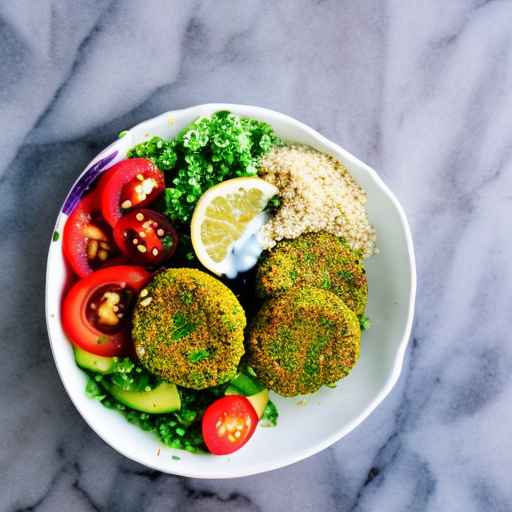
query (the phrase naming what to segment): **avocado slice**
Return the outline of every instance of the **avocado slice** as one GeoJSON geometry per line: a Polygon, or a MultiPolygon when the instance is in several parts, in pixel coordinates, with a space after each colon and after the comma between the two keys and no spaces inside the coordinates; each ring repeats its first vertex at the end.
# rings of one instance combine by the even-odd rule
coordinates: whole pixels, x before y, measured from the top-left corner
{"type": "Polygon", "coordinates": [[[224,394],[227,395],[242,395],[246,397],[254,408],[257,414],[258,418],[261,418],[269,399],[269,394],[268,389],[264,388],[263,385],[251,376],[241,373],[234,379],[230,383],[224,394]]]}
{"type": "Polygon", "coordinates": [[[133,409],[143,412],[154,414],[159,414],[177,411],[181,408],[181,399],[177,388],[175,384],[167,382],[162,382],[156,387],[149,391],[126,391],[114,385],[101,382],[114,398],[123,404],[133,409]]]}
{"type": "Polygon", "coordinates": [[[74,345],[74,354],[77,365],[82,368],[93,372],[102,374],[104,375],[112,372],[116,358],[110,357],[99,356],[86,351],[74,345]]]}
{"type": "Polygon", "coordinates": [[[263,414],[267,404],[269,400],[269,393],[268,389],[264,389],[261,391],[253,395],[246,397],[254,408],[256,412],[259,419],[261,418],[263,414]]]}

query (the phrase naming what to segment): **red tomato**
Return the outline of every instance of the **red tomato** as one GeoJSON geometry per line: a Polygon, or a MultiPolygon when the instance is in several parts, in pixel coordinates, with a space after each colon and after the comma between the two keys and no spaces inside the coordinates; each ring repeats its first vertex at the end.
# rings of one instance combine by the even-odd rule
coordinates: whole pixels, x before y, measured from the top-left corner
{"type": "Polygon", "coordinates": [[[206,410],[202,419],[202,432],[204,441],[209,451],[214,454],[219,455],[223,455],[231,453],[239,449],[250,439],[254,432],[258,421],[258,417],[251,403],[243,396],[234,395],[232,396],[226,396],[215,401],[206,410]]]}
{"type": "Polygon", "coordinates": [[[115,251],[113,244],[111,227],[101,219],[96,194],[92,193],[86,196],[81,200],[67,220],[63,232],[63,252],[66,260],[76,274],[80,277],[85,277],[102,265],[112,256],[115,251]]]}
{"type": "Polygon", "coordinates": [[[123,216],[114,229],[114,239],[120,250],[132,261],[145,265],[157,265],[170,258],[174,253],[177,247],[178,239],[177,233],[165,216],[149,209],[136,209],[123,216]]]}
{"type": "Polygon", "coordinates": [[[121,217],[123,213],[135,207],[141,207],[154,201],[162,192],[165,186],[163,173],[149,160],[142,158],[135,158],[121,161],[113,166],[101,179],[98,187],[103,217],[113,228],[121,217]]]}
{"type": "Polygon", "coordinates": [[[62,306],[62,323],[65,333],[74,344],[89,352],[103,356],[112,356],[119,355],[126,351],[130,341],[129,326],[130,308],[135,294],[151,279],[151,274],[141,267],[133,266],[115,266],[99,270],[80,280],[72,287],[64,299],[62,306]]]}

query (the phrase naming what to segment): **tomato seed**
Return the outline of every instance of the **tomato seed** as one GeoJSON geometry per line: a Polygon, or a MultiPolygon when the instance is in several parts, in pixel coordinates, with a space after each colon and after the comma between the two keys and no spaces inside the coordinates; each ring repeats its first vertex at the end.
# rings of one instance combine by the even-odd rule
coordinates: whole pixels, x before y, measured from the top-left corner
{"type": "Polygon", "coordinates": [[[88,244],[87,245],[87,256],[89,260],[91,260],[95,259],[98,251],[98,241],[96,240],[89,240],[88,244]]]}
{"type": "Polygon", "coordinates": [[[136,178],[138,179],[136,180],[142,181],[144,180],[144,176],[141,174],[137,174],[136,178]]]}
{"type": "Polygon", "coordinates": [[[121,203],[121,208],[124,209],[128,209],[132,207],[132,202],[130,200],[126,200],[121,203]]]}
{"type": "Polygon", "coordinates": [[[137,250],[142,253],[146,253],[147,250],[145,246],[141,244],[137,245],[137,250]]]}
{"type": "Polygon", "coordinates": [[[144,298],[145,297],[147,296],[149,292],[148,291],[147,289],[142,289],[140,293],[140,297],[144,298]]]}
{"type": "Polygon", "coordinates": [[[109,254],[106,250],[102,249],[100,249],[98,253],[98,258],[102,261],[104,261],[108,259],[109,254]]]}
{"type": "Polygon", "coordinates": [[[159,228],[156,232],[158,237],[163,237],[165,235],[165,231],[161,228],[159,228]]]}
{"type": "Polygon", "coordinates": [[[156,257],[157,256],[159,252],[157,248],[153,248],[152,251],[152,255],[156,257]]]}
{"type": "Polygon", "coordinates": [[[136,214],[136,220],[140,222],[144,220],[144,215],[140,212],[136,214]]]}

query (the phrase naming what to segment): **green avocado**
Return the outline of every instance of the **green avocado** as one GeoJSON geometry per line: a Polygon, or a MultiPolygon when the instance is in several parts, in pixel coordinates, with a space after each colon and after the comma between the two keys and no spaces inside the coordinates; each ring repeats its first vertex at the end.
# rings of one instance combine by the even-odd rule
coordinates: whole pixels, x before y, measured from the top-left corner
{"type": "Polygon", "coordinates": [[[269,393],[268,389],[264,389],[258,393],[251,396],[247,396],[247,398],[256,411],[258,418],[261,418],[263,414],[267,404],[269,400],[269,393]]]}
{"type": "Polygon", "coordinates": [[[149,391],[126,391],[114,385],[101,382],[114,398],[123,404],[135,410],[152,414],[159,414],[177,411],[181,408],[181,399],[177,388],[175,384],[167,382],[162,382],[155,388],[149,391]]]}
{"type": "Polygon", "coordinates": [[[105,374],[111,373],[115,363],[116,358],[110,357],[99,356],[86,351],[74,345],[74,354],[77,365],[82,368],[96,373],[105,374]]]}
{"type": "Polygon", "coordinates": [[[269,399],[269,394],[268,389],[264,388],[256,379],[248,375],[240,373],[235,379],[233,379],[225,392],[225,395],[242,395],[246,397],[254,408],[257,414],[258,418],[261,418],[269,399]]]}

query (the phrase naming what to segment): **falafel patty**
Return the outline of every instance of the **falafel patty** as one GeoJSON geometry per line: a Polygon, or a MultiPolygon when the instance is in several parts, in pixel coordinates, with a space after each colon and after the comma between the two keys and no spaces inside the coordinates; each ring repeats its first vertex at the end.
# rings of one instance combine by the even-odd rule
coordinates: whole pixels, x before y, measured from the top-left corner
{"type": "Polygon", "coordinates": [[[364,312],[368,299],[368,285],[366,273],[361,261],[361,256],[344,241],[334,235],[324,232],[304,234],[295,239],[281,241],[271,250],[265,253],[259,264],[256,280],[256,292],[260,298],[274,297],[290,289],[304,286],[321,288],[332,292],[339,296],[358,316],[364,312]]]}
{"type": "Polygon", "coordinates": [[[207,274],[195,269],[181,268],[166,270],[156,274],[151,282],[141,292],[134,310],[132,334],[137,355],[142,365],[149,371],[164,379],[187,388],[202,389],[224,383],[235,376],[240,359],[244,353],[243,339],[246,320],[244,311],[234,294],[221,282],[207,274]]]}
{"type": "Polygon", "coordinates": [[[346,306],[341,299],[331,292],[315,288],[302,288],[286,292],[265,302],[253,321],[249,334],[249,362],[260,381],[270,389],[284,396],[293,396],[315,392],[323,385],[332,384],[347,375],[352,369],[359,357],[361,336],[358,318],[353,311],[346,306]]]}

